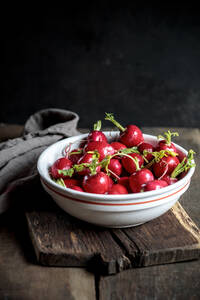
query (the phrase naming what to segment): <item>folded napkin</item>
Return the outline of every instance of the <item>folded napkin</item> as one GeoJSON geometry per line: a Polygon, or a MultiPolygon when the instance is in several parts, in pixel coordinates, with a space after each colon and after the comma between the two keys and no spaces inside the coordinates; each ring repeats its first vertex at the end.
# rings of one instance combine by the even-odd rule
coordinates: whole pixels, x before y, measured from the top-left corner
{"type": "Polygon", "coordinates": [[[79,118],[77,114],[70,111],[59,109],[49,108],[51,109],[45,109],[37,112],[29,118],[25,124],[23,136],[0,143],[0,213],[1,213],[7,210],[11,204],[11,195],[17,187],[33,180],[38,175],[36,167],[38,158],[42,151],[50,145],[64,138],[80,134],[77,130],[77,125],[79,118]]]}

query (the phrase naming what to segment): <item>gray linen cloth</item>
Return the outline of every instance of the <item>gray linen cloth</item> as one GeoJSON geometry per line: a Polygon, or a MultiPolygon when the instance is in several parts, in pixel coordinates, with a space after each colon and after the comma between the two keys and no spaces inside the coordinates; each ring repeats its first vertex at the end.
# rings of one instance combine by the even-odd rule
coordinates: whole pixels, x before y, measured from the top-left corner
{"type": "Polygon", "coordinates": [[[77,114],[71,111],[53,108],[49,108],[37,112],[29,118],[25,124],[23,136],[0,143],[0,213],[2,213],[8,209],[11,204],[10,196],[16,188],[32,180],[38,175],[36,166],[38,158],[42,151],[49,146],[49,145],[67,137],[80,134],[77,130],[77,125],[79,118],[77,114]]]}

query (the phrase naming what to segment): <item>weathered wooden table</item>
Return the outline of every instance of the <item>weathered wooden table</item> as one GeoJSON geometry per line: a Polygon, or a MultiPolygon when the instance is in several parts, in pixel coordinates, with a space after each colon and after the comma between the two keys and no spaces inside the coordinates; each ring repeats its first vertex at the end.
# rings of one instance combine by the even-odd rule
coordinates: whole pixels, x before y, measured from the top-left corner
{"type": "MultiPolygon", "coordinates": [[[[35,256],[28,232],[26,220],[23,212],[19,210],[15,209],[8,212],[0,216],[0,299],[71,299],[102,299],[100,300],[115,299],[200,299],[200,260],[130,269],[119,273],[115,275],[105,276],[95,275],[81,268],[46,267],[37,265],[35,256]]],[[[180,133],[180,137],[175,140],[187,149],[191,148],[197,152],[196,159],[197,167],[190,187],[186,194],[182,196],[180,202],[197,226],[200,227],[200,191],[199,184],[200,180],[199,165],[200,161],[199,157],[200,149],[200,129],[189,129],[173,128],[180,133]]],[[[21,134],[21,127],[0,126],[0,138],[14,137],[21,134]]],[[[157,135],[165,130],[164,128],[145,128],[144,132],[157,135]]]]}

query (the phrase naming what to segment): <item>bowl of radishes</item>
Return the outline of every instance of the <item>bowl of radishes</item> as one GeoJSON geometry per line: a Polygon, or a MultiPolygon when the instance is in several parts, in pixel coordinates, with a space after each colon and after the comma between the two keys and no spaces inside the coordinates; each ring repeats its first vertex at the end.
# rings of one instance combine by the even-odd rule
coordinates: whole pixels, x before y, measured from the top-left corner
{"type": "Polygon", "coordinates": [[[160,216],[170,209],[180,197],[188,188],[195,169],[194,154],[193,150],[188,151],[179,145],[172,142],[171,138],[179,134],[168,131],[157,137],[149,134],[145,134],[135,125],[121,126],[114,118],[113,114],[106,114],[105,119],[111,122],[117,127],[118,131],[101,131],[101,121],[97,122],[89,133],[64,139],[48,147],[39,157],[37,166],[42,185],[60,207],[69,214],[86,222],[105,227],[118,228],[136,226],[152,220],[160,216]]]}

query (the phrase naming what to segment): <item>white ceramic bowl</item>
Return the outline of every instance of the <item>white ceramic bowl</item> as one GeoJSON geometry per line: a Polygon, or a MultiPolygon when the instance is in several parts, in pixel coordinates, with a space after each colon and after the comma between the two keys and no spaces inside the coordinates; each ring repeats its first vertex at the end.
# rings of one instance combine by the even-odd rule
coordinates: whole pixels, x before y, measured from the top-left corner
{"type": "MultiPolygon", "coordinates": [[[[90,223],[106,227],[118,228],[134,226],[147,222],[162,215],[171,208],[180,197],[189,187],[191,178],[194,172],[194,167],[189,170],[185,177],[174,184],[163,188],[159,190],[151,191],[140,193],[121,195],[107,195],[97,194],[75,191],[75,190],[63,187],[57,184],[50,178],[48,170],[55,160],[63,156],[64,150],[67,145],[72,144],[71,149],[75,149],[79,145],[80,141],[87,137],[87,133],[62,140],[50,146],[40,155],[37,165],[43,187],[52,197],[58,205],[65,211],[73,216],[90,223]]],[[[114,140],[119,136],[119,132],[111,131],[113,132],[104,132],[109,141],[114,140]]],[[[144,134],[145,141],[153,144],[157,144],[157,137],[144,134]]],[[[175,145],[180,152],[187,155],[187,151],[183,148],[176,144],[175,145]]]]}

